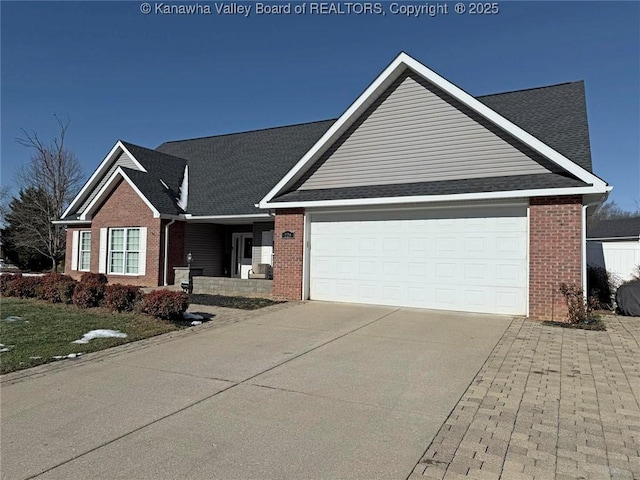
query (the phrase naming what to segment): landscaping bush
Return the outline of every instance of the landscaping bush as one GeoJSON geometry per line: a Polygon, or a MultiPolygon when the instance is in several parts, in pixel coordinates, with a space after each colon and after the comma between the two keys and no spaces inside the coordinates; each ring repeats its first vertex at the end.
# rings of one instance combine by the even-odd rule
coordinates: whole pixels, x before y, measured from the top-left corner
{"type": "Polygon", "coordinates": [[[188,296],[186,293],[164,290],[157,290],[149,293],[144,296],[141,303],[141,308],[143,312],[158,318],[167,320],[181,318],[188,306],[188,296]]]}
{"type": "Polygon", "coordinates": [[[72,303],[73,294],[77,283],[73,278],[62,274],[52,273],[42,277],[43,281],[42,298],[52,303],[61,303],[68,304],[72,303]]]}
{"type": "Polygon", "coordinates": [[[107,281],[107,277],[103,274],[97,274],[88,272],[83,274],[82,275],[80,281],[75,287],[73,295],[73,304],[81,308],[88,308],[100,306],[100,305],[103,300],[107,281]]]}
{"type": "Polygon", "coordinates": [[[130,285],[113,284],[105,286],[104,300],[103,304],[108,308],[119,312],[126,311],[133,311],[136,304],[138,302],[142,299],[142,292],[139,287],[130,285]]]}
{"type": "Polygon", "coordinates": [[[638,266],[635,266],[632,272],[631,278],[629,281],[629,282],[640,281],[640,265],[636,265],[638,266]]]}
{"type": "Polygon", "coordinates": [[[612,300],[616,285],[616,281],[610,273],[603,267],[589,265],[587,269],[587,274],[588,296],[596,299],[602,308],[611,309],[612,307],[612,300]]]}
{"type": "Polygon", "coordinates": [[[599,323],[600,317],[594,312],[601,307],[595,297],[589,297],[585,303],[583,290],[576,285],[562,283],[559,289],[565,298],[568,309],[568,317],[569,323],[576,325],[585,325],[599,323]]]}
{"type": "Polygon", "coordinates": [[[86,272],[81,275],[80,282],[89,285],[98,285],[105,286],[108,282],[106,275],[99,273],[86,272]]]}
{"type": "Polygon", "coordinates": [[[11,281],[10,292],[11,292],[10,296],[22,298],[42,298],[43,284],[43,278],[39,276],[25,276],[19,275],[11,281]]]}
{"type": "Polygon", "coordinates": [[[0,294],[5,297],[15,296],[14,293],[13,287],[15,280],[22,277],[21,273],[17,273],[15,274],[6,274],[0,275],[0,294]]]}

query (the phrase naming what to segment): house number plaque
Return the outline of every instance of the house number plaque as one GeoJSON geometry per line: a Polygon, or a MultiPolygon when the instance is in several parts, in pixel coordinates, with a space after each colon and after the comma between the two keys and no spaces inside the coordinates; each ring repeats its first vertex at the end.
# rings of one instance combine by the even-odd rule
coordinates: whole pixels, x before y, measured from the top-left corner
{"type": "Polygon", "coordinates": [[[285,239],[290,239],[294,238],[295,235],[294,232],[288,231],[286,231],[282,233],[282,238],[285,239]]]}

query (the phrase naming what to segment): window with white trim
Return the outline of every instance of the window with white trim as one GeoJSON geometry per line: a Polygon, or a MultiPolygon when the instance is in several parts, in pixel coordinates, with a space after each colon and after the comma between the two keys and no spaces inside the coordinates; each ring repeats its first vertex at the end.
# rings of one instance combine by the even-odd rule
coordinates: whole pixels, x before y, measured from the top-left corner
{"type": "Polygon", "coordinates": [[[139,274],[140,258],[140,228],[111,228],[109,234],[109,249],[108,253],[109,259],[109,273],[114,274],[135,275],[139,274]]]}
{"type": "Polygon", "coordinates": [[[91,231],[80,231],[79,234],[78,262],[78,271],[89,271],[90,269],[91,240],[91,231]]]}

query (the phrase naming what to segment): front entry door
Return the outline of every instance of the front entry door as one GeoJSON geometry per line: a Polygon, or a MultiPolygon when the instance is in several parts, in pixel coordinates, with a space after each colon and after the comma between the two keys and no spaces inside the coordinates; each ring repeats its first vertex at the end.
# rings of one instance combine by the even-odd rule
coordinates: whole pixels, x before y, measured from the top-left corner
{"type": "Polygon", "coordinates": [[[232,233],[232,277],[247,279],[252,263],[253,241],[253,233],[232,233]]]}

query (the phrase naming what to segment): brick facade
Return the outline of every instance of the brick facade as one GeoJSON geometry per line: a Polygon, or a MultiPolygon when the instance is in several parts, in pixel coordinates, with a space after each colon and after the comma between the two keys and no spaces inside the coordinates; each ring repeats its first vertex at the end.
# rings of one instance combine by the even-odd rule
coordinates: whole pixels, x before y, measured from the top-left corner
{"type": "Polygon", "coordinates": [[[529,314],[531,318],[540,319],[565,320],[567,311],[565,301],[559,290],[560,283],[575,284],[582,287],[582,245],[581,196],[559,196],[551,197],[530,198],[529,294],[529,314]]]}
{"type": "Polygon", "coordinates": [[[274,233],[273,297],[282,299],[295,300],[300,300],[302,296],[303,269],[304,235],[304,209],[284,209],[276,211],[274,233]],[[294,233],[294,238],[282,238],[283,232],[290,232],[294,233]]]}
{"type": "MultiPolygon", "coordinates": [[[[67,247],[65,265],[65,272],[75,278],[79,278],[83,272],[72,271],[72,231],[91,230],[91,272],[99,272],[100,228],[135,227],[147,227],[146,269],[144,275],[117,275],[107,274],[110,283],[119,283],[146,286],[157,286],[163,284],[164,242],[164,226],[170,221],[152,217],[153,213],[128,183],[122,180],[95,213],[90,227],[82,228],[69,228],[67,232],[67,247]]],[[[170,284],[173,279],[173,266],[183,265],[184,237],[184,222],[176,222],[170,227],[169,276],[170,284]]]]}

